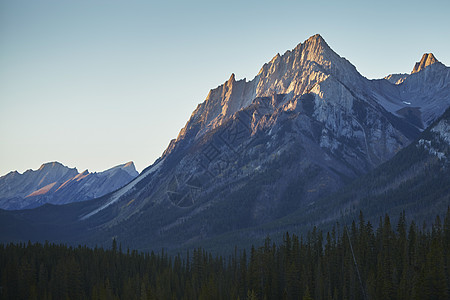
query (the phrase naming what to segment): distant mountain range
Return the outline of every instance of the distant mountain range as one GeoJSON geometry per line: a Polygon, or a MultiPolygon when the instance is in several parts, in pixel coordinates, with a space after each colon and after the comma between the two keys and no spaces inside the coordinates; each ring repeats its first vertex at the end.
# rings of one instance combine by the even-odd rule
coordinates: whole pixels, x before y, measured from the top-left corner
{"type": "Polygon", "coordinates": [[[137,178],[117,191],[94,200],[57,207],[47,205],[32,211],[0,212],[0,237],[4,240],[22,240],[33,239],[109,245],[113,237],[131,248],[144,250],[165,248],[176,249],[201,245],[221,250],[269,235],[275,236],[286,229],[300,230],[317,224],[325,226],[355,216],[361,210],[373,221],[386,212],[410,211],[421,220],[431,219],[448,203],[450,182],[448,174],[449,114],[442,115],[450,105],[450,69],[441,63],[431,54],[425,54],[409,74],[394,74],[378,80],[369,80],[361,75],[351,63],[334,52],[320,35],[314,35],[293,49],[275,57],[264,65],[252,81],[236,80],[234,73],[225,83],[210,91],[205,101],[198,105],[186,125],[154,164],[145,169],[137,178]],[[428,189],[434,190],[421,199],[416,198],[428,189]],[[416,192],[409,193],[405,186],[416,192]]]}
{"type": "Polygon", "coordinates": [[[139,175],[136,170],[133,162],[129,162],[98,173],[90,173],[86,170],[79,174],[76,168],[69,168],[58,162],[44,163],[38,170],[28,170],[22,174],[18,173],[17,171],[11,172],[4,176],[0,177],[0,208],[9,210],[26,209],[37,207],[46,203],[57,204],[64,204],[92,199],[102,196],[123,186],[139,175]]]}

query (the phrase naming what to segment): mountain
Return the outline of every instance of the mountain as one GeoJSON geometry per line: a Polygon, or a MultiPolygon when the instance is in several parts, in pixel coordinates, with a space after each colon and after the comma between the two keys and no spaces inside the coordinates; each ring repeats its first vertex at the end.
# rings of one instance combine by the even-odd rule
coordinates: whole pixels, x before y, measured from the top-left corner
{"type": "Polygon", "coordinates": [[[120,165],[99,173],[90,173],[86,170],[80,173],[74,168],[69,168],[58,162],[44,163],[38,170],[34,171],[30,169],[21,174],[16,171],[8,173],[7,175],[0,177],[0,208],[5,209],[23,209],[36,207],[46,203],[59,204],[63,204],[91,199],[102,196],[123,186],[139,175],[133,162],[120,165]]]}
{"type": "Polygon", "coordinates": [[[404,73],[401,73],[397,74],[391,74],[383,78],[385,79],[392,83],[397,85],[403,82],[408,76],[408,74],[404,73]]]}
{"type": "Polygon", "coordinates": [[[414,124],[421,130],[426,128],[437,118],[441,115],[450,104],[450,94],[448,93],[450,81],[450,69],[436,59],[432,53],[425,53],[420,61],[416,63],[410,75],[406,74],[393,74],[386,77],[387,81],[395,84],[394,88],[384,80],[376,80],[371,82],[376,85],[373,89],[374,93],[377,98],[379,103],[388,111],[409,120],[409,122],[414,124]]]}
{"type": "Polygon", "coordinates": [[[252,80],[237,80],[234,74],[223,84],[210,91],[204,102],[199,104],[184,127],[159,159],[123,188],[95,200],[58,207],[49,205],[30,211],[1,213],[0,218],[10,231],[1,233],[9,239],[22,240],[30,236],[35,239],[109,245],[113,237],[129,247],[142,250],[187,247],[214,241],[215,247],[221,247],[270,232],[271,224],[283,224],[277,230],[288,228],[285,218],[296,212],[294,222],[303,222],[314,207],[335,213],[315,214],[309,225],[335,221],[344,204],[340,207],[328,198],[402,153],[403,149],[418,139],[424,130],[435,122],[450,104],[450,69],[440,63],[426,64],[417,72],[406,76],[401,84],[394,84],[387,79],[369,80],[360,74],[351,63],[334,52],[320,35],[315,35],[282,55],[278,54],[269,62],[264,65],[252,80]],[[241,239],[236,238],[238,232],[245,232],[241,239]],[[315,205],[326,202],[322,207],[315,205]]]}
{"type": "Polygon", "coordinates": [[[400,151],[391,159],[365,175],[357,179],[337,192],[322,198],[311,205],[305,210],[297,210],[271,223],[243,232],[234,232],[233,239],[237,241],[245,239],[245,236],[257,236],[264,238],[260,233],[274,236],[280,232],[299,230],[306,232],[313,224],[325,230],[331,230],[332,226],[337,222],[350,224],[354,220],[358,219],[361,210],[364,214],[366,219],[375,224],[379,223],[379,218],[387,213],[392,216],[393,224],[403,211],[409,220],[415,220],[418,225],[431,225],[437,215],[441,215],[447,211],[450,201],[450,108],[448,108],[443,115],[428,128],[412,143],[400,151]]]}
{"type": "Polygon", "coordinates": [[[425,53],[422,57],[420,61],[416,63],[411,73],[412,74],[417,73],[429,66],[435,63],[439,63],[432,53],[425,53]]]}

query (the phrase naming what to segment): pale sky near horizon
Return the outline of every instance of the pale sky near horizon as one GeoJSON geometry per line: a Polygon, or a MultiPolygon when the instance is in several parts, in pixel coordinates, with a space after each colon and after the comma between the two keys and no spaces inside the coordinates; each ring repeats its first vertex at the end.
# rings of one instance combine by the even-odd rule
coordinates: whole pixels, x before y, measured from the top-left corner
{"type": "Polygon", "coordinates": [[[450,2],[446,0],[414,1],[234,1],[192,1],[44,0],[0,0],[0,176],[14,170],[37,169],[42,163],[56,161],[79,170],[101,171],[122,163],[132,160],[139,171],[153,163],[185,124],[196,106],[204,100],[210,90],[223,83],[235,72],[237,79],[252,80],[261,67],[278,53],[283,54],[316,33],[320,33],[333,50],[350,61],[367,78],[381,78],[391,73],[409,73],[424,52],[433,52],[439,61],[450,67],[450,2]]]}

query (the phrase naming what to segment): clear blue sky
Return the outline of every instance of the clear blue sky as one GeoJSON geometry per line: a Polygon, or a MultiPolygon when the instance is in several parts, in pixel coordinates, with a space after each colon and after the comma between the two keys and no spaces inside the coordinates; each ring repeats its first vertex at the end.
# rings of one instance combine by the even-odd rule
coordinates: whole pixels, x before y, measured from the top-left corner
{"type": "Polygon", "coordinates": [[[438,60],[450,66],[450,1],[436,1],[208,1],[56,0],[0,0],[0,175],[16,170],[36,169],[44,162],[57,161],[80,170],[100,171],[132,159],[140,171],[159,157],[171,139],[175,138],[197,105],[205,99],[209,90],[223,83],[233,71],[237,78],[253,79],[262,65],[278,53],[283,53],[318,32],[337,53],[351,61],[363,75],[369,78],[380,78],[390,73],[409,72],[424,52],[433,52],[438,60]]]}

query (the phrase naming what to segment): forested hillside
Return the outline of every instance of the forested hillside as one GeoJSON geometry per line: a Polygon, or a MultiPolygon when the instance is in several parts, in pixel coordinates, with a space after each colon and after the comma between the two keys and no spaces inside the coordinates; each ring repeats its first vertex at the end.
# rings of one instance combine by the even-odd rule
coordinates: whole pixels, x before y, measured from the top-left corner
{"type": "Polygon", "coordinates": [[[408,222],[403,212],[397,224],[392,224],[387,214],[378,228],[365,221],[362,215],[349,226],[337,224],[327,234],[314,227],[306,236],[299,237],[294,234],[286,233],[281,244],[277,245],[268,238],[261,245],[253,246],[248,251],[237,249],[226,257],[213,256],[201,248],[172,257],[163,252],[156,254],[125,250],[113,240],[111,249],[80,247],[75,248],[64,245],[31,243],[0,245],[0,299],[317,299],[448,299],[450,284],[450,207],[443,221],[437,216],[430,230],[426,231],[413,222],[408,222]]]}

